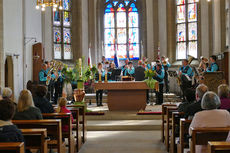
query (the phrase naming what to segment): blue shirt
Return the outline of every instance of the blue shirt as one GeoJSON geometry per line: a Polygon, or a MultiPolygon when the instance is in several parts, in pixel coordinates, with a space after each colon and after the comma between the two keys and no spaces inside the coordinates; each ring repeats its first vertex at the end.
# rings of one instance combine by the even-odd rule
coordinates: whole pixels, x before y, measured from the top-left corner
{"type": "Polygon", "coordinates": [[[211,68],[207,68],[206,71],[207,72],[215,72],[219,70],[219,68],[217,64],[216,63],[212,63],[211,66],[211,68]]]}
{"type": "Polygon", "coordinates": [[[135,72],[135,70],[133,66],[131,69],[128,69],[128,67],[125,71],[124,75],[127,76],[129,73],[129,75],[133,75],[135,72]]]}
{"type": "Polygon", "coordinates": [[[187,76],[191,77],[193,76],[193,72],[191,67],[188,65],[186,66],[184,66],[180,68],[180,70],[182,73],[182,75],[189,75],[187,76]],[[188,69],[187,72],[186,71],[185,73],[186,69],[188,69]]]}
{"type": "Polygon", "coordinates": [[[162,81],[158,83],[160,84],[164,84],[164,79],[165,73],[162,69],[160,74],[157,73],[157,77],[161,79],[162,79],[162,81]]]}
{"type": "Polygon", "coordinates": [[[46,72],[43,68],[39,73],[39,81],[40,81],[42,82],[47,81],[47,76],[46,78],[47,74],[47,70],[46,72]]]}

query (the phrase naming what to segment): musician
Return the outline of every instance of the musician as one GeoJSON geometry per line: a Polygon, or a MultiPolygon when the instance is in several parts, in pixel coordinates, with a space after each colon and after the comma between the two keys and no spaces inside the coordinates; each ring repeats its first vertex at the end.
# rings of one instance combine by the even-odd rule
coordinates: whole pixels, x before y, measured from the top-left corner
{"type": "Polygon", "coordinates": [[[48,79],[47,72],[47,66],[44,62],[42,65],[42,68],[39,73],[39,84],[46,85],[47,77],[48,79]]]}
{"type": "Polygon", "coordinates": [[[138,67],[135,68],[135,81],[141,81],[145,80],[145,68],[143,67],[143,63],[140,59],[138,62],[138,67]]]}
{"type": "MultiPolygon", "coordinates": [[[[48,92],[46,96],[46,97],[49,101],[54,99],[53,94],[54,96],[53,92],[54,94],[54,84],[55,84],[54,80],[56,77],[53,73],[52,71],[51,74],[51,78],[54,78],[50,80],[48,87],[48,92]]],[[[51,66],[49,61],[45,61],[45,63],[47,66],[46,74],[48,74],[51,69],[51,66]]]]}
{"type": "Polygon", "coordinates": [[[126,65],[122,66],[122,72],[123,76],[125,76],[125,72],[126,68],[128,68],[129,59],[127,59],[125,60],[125,64],[126,65]]]}
{"type": "Polygon", "coordinates": [[[56,78],[58,80],[54,83],[55,91],[54,100],[55,104],[57,104],[58,98],[61,97],[62,97],[63,82],[63,78],[62,74],[61,70],[62,72],[62,68],[61,65],[58,69],[58,74],[55,75],[57,75],[56,78]]]}
{"type": "Polygon", "coordinates": [[[168,93],[169,91],[169,85],[168,74],[168,70],[170,66],[171,68],[171,64],[167,61],[166,62],[165,56],[162,56],[161,58],[161,62],[163,66],[165,74],[164,80],[165,88],[165,92],[168,93]]]}
{"type": "MultiPolygon", "coordinates": [[[[98,71],[96,75],[96,80],[99,81],[99,74],[101,74],[101,80],[102,82],[105,78],[105,70],[103,68],[103,64],[102,63],[98,63],[98,67],[97,65],[98,71]]],[[[103,90],[97,90],[96,93],[96,100],[97,106],[103,106],[102,102],[103,90]],[[99,99],[100,97],[100,101],[99,103],[99,99]]]]}
{"type": "Polygon", "coordinates": [[[132,62],[128,62],[128,67],[125,69],[124,76],[130,76],[134,77],[135,73],[135,68],[133,67],[133,63],[132,62]]]}
{"type": "Polygon", "coordinates": [[[192,84],[192,78],[194,74],[191,67],[190,66],[187,59],[186,59],[182,61],[182,65],[183,65],[179,70],[179,75],[178,73],[180,80],[181,78],[181,85],[180,85],[183,95],[183,99],[185,99],[185,96],[184,91],[186,91],[186,89],[191,88],[192,84]]]}
{"type": "Polygon", "coordinates": [[[217,57],[215,55],[211,55],[213,56],[210,56],[210,60],[211,64],[210,67],[206,68],[206,72],[215,72],[219,70],[219,67],[217,63],[216,64],[217,57]]]}
{"type": "Polygon", "coordinates": [[[161,64],[157,64],[155,67],[156,72],[156,76],[152,78],[158,81],[159,83],[159,91],[156,91],[156,105],[160,105],[163,104],[163,92],[164,82],[164,78],[165,74],[163,68],[162,70],[162,66],[161,64]]]}

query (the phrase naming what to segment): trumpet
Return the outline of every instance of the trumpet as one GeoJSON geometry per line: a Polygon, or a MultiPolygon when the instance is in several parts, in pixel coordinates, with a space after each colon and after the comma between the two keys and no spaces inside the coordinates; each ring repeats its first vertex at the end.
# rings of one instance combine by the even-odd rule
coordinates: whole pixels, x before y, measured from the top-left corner
{"type": "Polygon", "coordinates": [[[169,58],[166,58],[162,63],[163,65],[167,65],[167,64],[169,60],[169,58]]]}
{"type": "Polygon", "coordinates": [[[209,66],[209,62],[208,58],[206,58],[202,56],[199,58],[201,59],[198,69],[200,73],[203,72],[205,68],[209,66]]]}

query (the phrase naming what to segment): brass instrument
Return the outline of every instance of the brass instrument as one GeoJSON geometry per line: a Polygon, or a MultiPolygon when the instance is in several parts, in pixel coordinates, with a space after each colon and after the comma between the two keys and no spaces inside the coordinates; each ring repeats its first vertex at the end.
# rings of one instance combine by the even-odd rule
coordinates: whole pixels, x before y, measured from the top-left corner
{"type": "Polygon", "coordinates": [[[195,58],[193,56],[189,55],[188,56],[188,64],[190,65],[195,58]]]}
{"type": "Polygon", "coordinates": [[[202,56],[200,57],[201,61],[199,65],[198,70],[201,74],[207,66],[208,67],[209,62],[208,58],[206,58],[202,56]]]}
{"type": "Polygon", "coordinates": [[[165,61],[161,63],[165,66],[166,64],[167,66],[167,64],[169,60],[169,58],[167,58],[164,60],[165,61]]]}
{"type": "MultiPolygon", "coordinates": [[[[50,69],[47,74],[47,78],[46,85],[49,85],[50,84],[50,80],[53,78],[51,76],[52,72],[58,74],[58,72],[59,68],[63,66],[63,63],[59,61],[52,60],[50,63],[50,69]]],[[[56,76],[55,81],[57,81],[58,77],[57,78],[56,76]]]]}

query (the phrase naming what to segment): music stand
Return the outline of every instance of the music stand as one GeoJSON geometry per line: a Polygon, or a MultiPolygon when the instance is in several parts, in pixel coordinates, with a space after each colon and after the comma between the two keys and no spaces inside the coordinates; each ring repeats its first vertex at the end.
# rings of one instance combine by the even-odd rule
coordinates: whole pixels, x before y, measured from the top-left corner
{"type": "Polygon", "coordinates": [[[169,70],[168,73],[170,77],[178,77],[177,71],[173,70],[169,70]]]}
{"type": "Polygon", "coordinates": [[[121,71],[123,70],[119,69],[115,69],[112,71],[111,78],[112,80],[119,81],[120,79],[121,71]]]}

